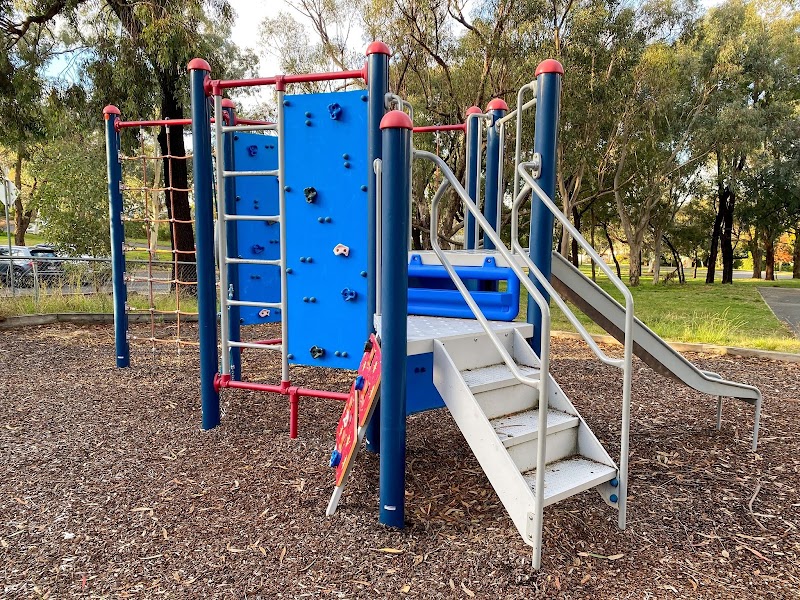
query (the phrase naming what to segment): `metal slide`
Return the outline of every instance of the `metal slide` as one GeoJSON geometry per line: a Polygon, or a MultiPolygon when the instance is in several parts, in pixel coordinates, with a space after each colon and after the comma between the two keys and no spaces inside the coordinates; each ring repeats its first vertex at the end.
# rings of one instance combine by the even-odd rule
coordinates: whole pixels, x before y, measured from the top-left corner
{"type": "MultiPolygon", "coordinates": [[[[717,428],[721,427],[721,397],[737,398],[755,406],[755,417],[753,435],[753,450],[757,445],[761,403],[761,394],[758,388],[741,383],[724,380],[718,374],[700,370],[639,320],[635,318],[633,337],[635,355],[659,374],[669,377],[691,388],[718,397],[717,428]]],[[[562,297],[574,304],[597,324],[619,341],[623,341],[625,310],[620,304],[589,278],[584,275],[559,253],[554,251],[552,261],[552,284],[562,297]]]]}

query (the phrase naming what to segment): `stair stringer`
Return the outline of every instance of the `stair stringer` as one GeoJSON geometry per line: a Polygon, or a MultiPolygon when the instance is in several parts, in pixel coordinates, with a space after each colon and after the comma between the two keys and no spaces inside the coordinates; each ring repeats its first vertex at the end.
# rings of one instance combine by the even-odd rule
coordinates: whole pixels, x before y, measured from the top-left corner
{"type": "MultiPolygon", "coordinates": [[[[577,446],[577,453],[593,461],[618,469],[616,463],[610,456],[576,408],[567,397],[552,374],[548,374],[548,407],[576,416],[579,420],[577,446]]],[[[541,364],[539,359],[523,335],[515,330],[514,335],[514,358],[518,363],[540,368],[541,364]]],[[[595,488],[606,503],[617,510],[619,504],[611,501],[611,496],[616,493],[616,486],[612,486],[608,481],[595,488]]]]}
{"type": "Polygon", "coordinates": [[[480,408],[473,394],[464,381],[458,368],[451,358],[441,341],[434,339],[434,365],[433,376],[435,385],[468,444],[517,529],[527,544],[534,546],[532,529],[535,506],[535,499],[530,489],[488,419],[480,408]]]}

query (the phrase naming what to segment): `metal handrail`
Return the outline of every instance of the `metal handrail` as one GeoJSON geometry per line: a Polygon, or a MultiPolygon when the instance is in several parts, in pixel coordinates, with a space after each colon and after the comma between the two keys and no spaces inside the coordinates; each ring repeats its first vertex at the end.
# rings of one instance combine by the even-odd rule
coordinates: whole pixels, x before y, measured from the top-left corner
{"type": "MultiPolygon", "coordinates": [[[[541,188],[527,169],[535,167],[534,163],[521,163],[516,170],[530,189],[586,252],[624,297],[625,303],[624,350],[622,366],[623,384],[621,437],[618,496],[618,506],[619,512],[618,523],[619,529],[624,529],[626,524],[627,488],[629,444],[630,414],[632,385],[631,380],[632,374],[634,308],[633,296],[623,282],[619,279],[591,245],[580,233],[546,193],[541,188]]],[[[512,212],[512,246],[519,246],[516,213],[521,200],[516,197],[514,212],[512,212]]]]}
{"type": "Polygon", "coordinates": [[[511,253],[505,246],[500,237],[477,207],[448,166],[440,157],[429,152],[414,150],[412,156],[429,160],[437,165],[445,178],[434,197],[431,206],[431,245],[438,258],[475,317],[488,336],[515,378],[522,383],[539,390],[538,425],[536,472],[534,490],[535,499],[533,527],[534,552],[538,555],[541,551],[543,524],[544,494],[544,479],[546,459],[546,440],[548,404],[550,349],[550,312],[548,302],[516,263],[511,253]],[[540,378],[536,380],[526,377],[520,372],[516,363],[499,339],[451,263],[444,254],[438,242],[438,205],[449,184],[455,190],[473,216],[500,253],[541,310],[541,325],[540,378]]]}
{"type": "MultiPolygon", "coordinates": [[[[520,256],[528,269],[530,274],[534,275],[539,283],[545,290],[598,358],[605,364],[623,369],[624,363],[623,359],[609,357],[597,344],[592,336],[577,318],[572,310],[557,292],[550,282],[533,262],[518,241],[518,239],[512,238],[511,243],[513,252],[520,256]]],[[[512,219],[516,219],[518,207],[532,189],[526,184],[513,204],[512,213],[512,219]]]]}

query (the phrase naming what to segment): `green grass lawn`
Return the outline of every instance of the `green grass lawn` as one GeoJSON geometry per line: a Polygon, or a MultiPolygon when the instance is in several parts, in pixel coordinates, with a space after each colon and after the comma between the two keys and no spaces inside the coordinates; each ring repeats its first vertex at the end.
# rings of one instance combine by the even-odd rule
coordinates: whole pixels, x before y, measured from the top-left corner
{"type": "MultiPolygon", "coordinates": [[[[640,286],[631,289],[634,300],[635,315],[659,335],[669,341],[701,343],[800,353],[800,342],[785,325],[776,318],[759,294],[757,288],[769,286],[800,289],[800,280],[768,281],[737,278],[732,285],[706,285],[703,280],[689,280],[683,285],[673,283],[653,285],[651,280],[643,278],[640,286]]],[[[572,331],[572,327],[560,310],[554,308],[552,329],[572,331]]],[[[622,297],[606,278],[597,278],[600,286],[619,301],[622,297]]],[[[606,333],[573,307],[581,322],[593,333],[606,333]]],[[[524,319],[527,294],[523,288],[523,300],[519,318],[524,319]]]]}

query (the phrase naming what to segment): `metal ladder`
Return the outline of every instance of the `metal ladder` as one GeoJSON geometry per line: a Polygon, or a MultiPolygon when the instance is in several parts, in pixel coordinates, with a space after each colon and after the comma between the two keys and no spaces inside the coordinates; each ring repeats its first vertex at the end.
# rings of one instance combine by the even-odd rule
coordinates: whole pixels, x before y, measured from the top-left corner
{"type": "Polygon", "coordinates": [[[283,141],[285,136],[283,90],[277,90],[277,118],[275,124],[239,125],[225,125],[221,95],[214,95],[215,134],[217,195],[217,210],[216,231],[218,243],[220,319],[221,339],[221,374],[223,378],[231,376],[231,348],[237,348],[276,351],[280,350],[282,359],[282,381],[289,381],[287,311],[288,307],[286,257],[286,202],[284,185],[285,175],[285,149],[283,141]],[[227,134],[237,132],[255,132],[259,131],[276,131],[278,140],[278,168],[274,170],[250,171],[233,171],[225,170],[224,160],[227,134]],[[278,214],[265,216],[228,214],[226,210],[226,187],[223,182],[228,178],[245,176],[258,177],[277,177],[279,185],[278,214]],[[255,221],[279,224],[279,242],[280,258],[275,260],[249,259],[227,256],[227,223],[236,221],[255,221]],[[281,318],[281,343],[271,345],[231,340],[229,308],[235,306],[252,307],[270,310],[279,309],[281,318]],[[243,264],[280,267],[280,302],[248,301],[234,299],[238,292],[229,281],[227,266],[243,264]]]}

